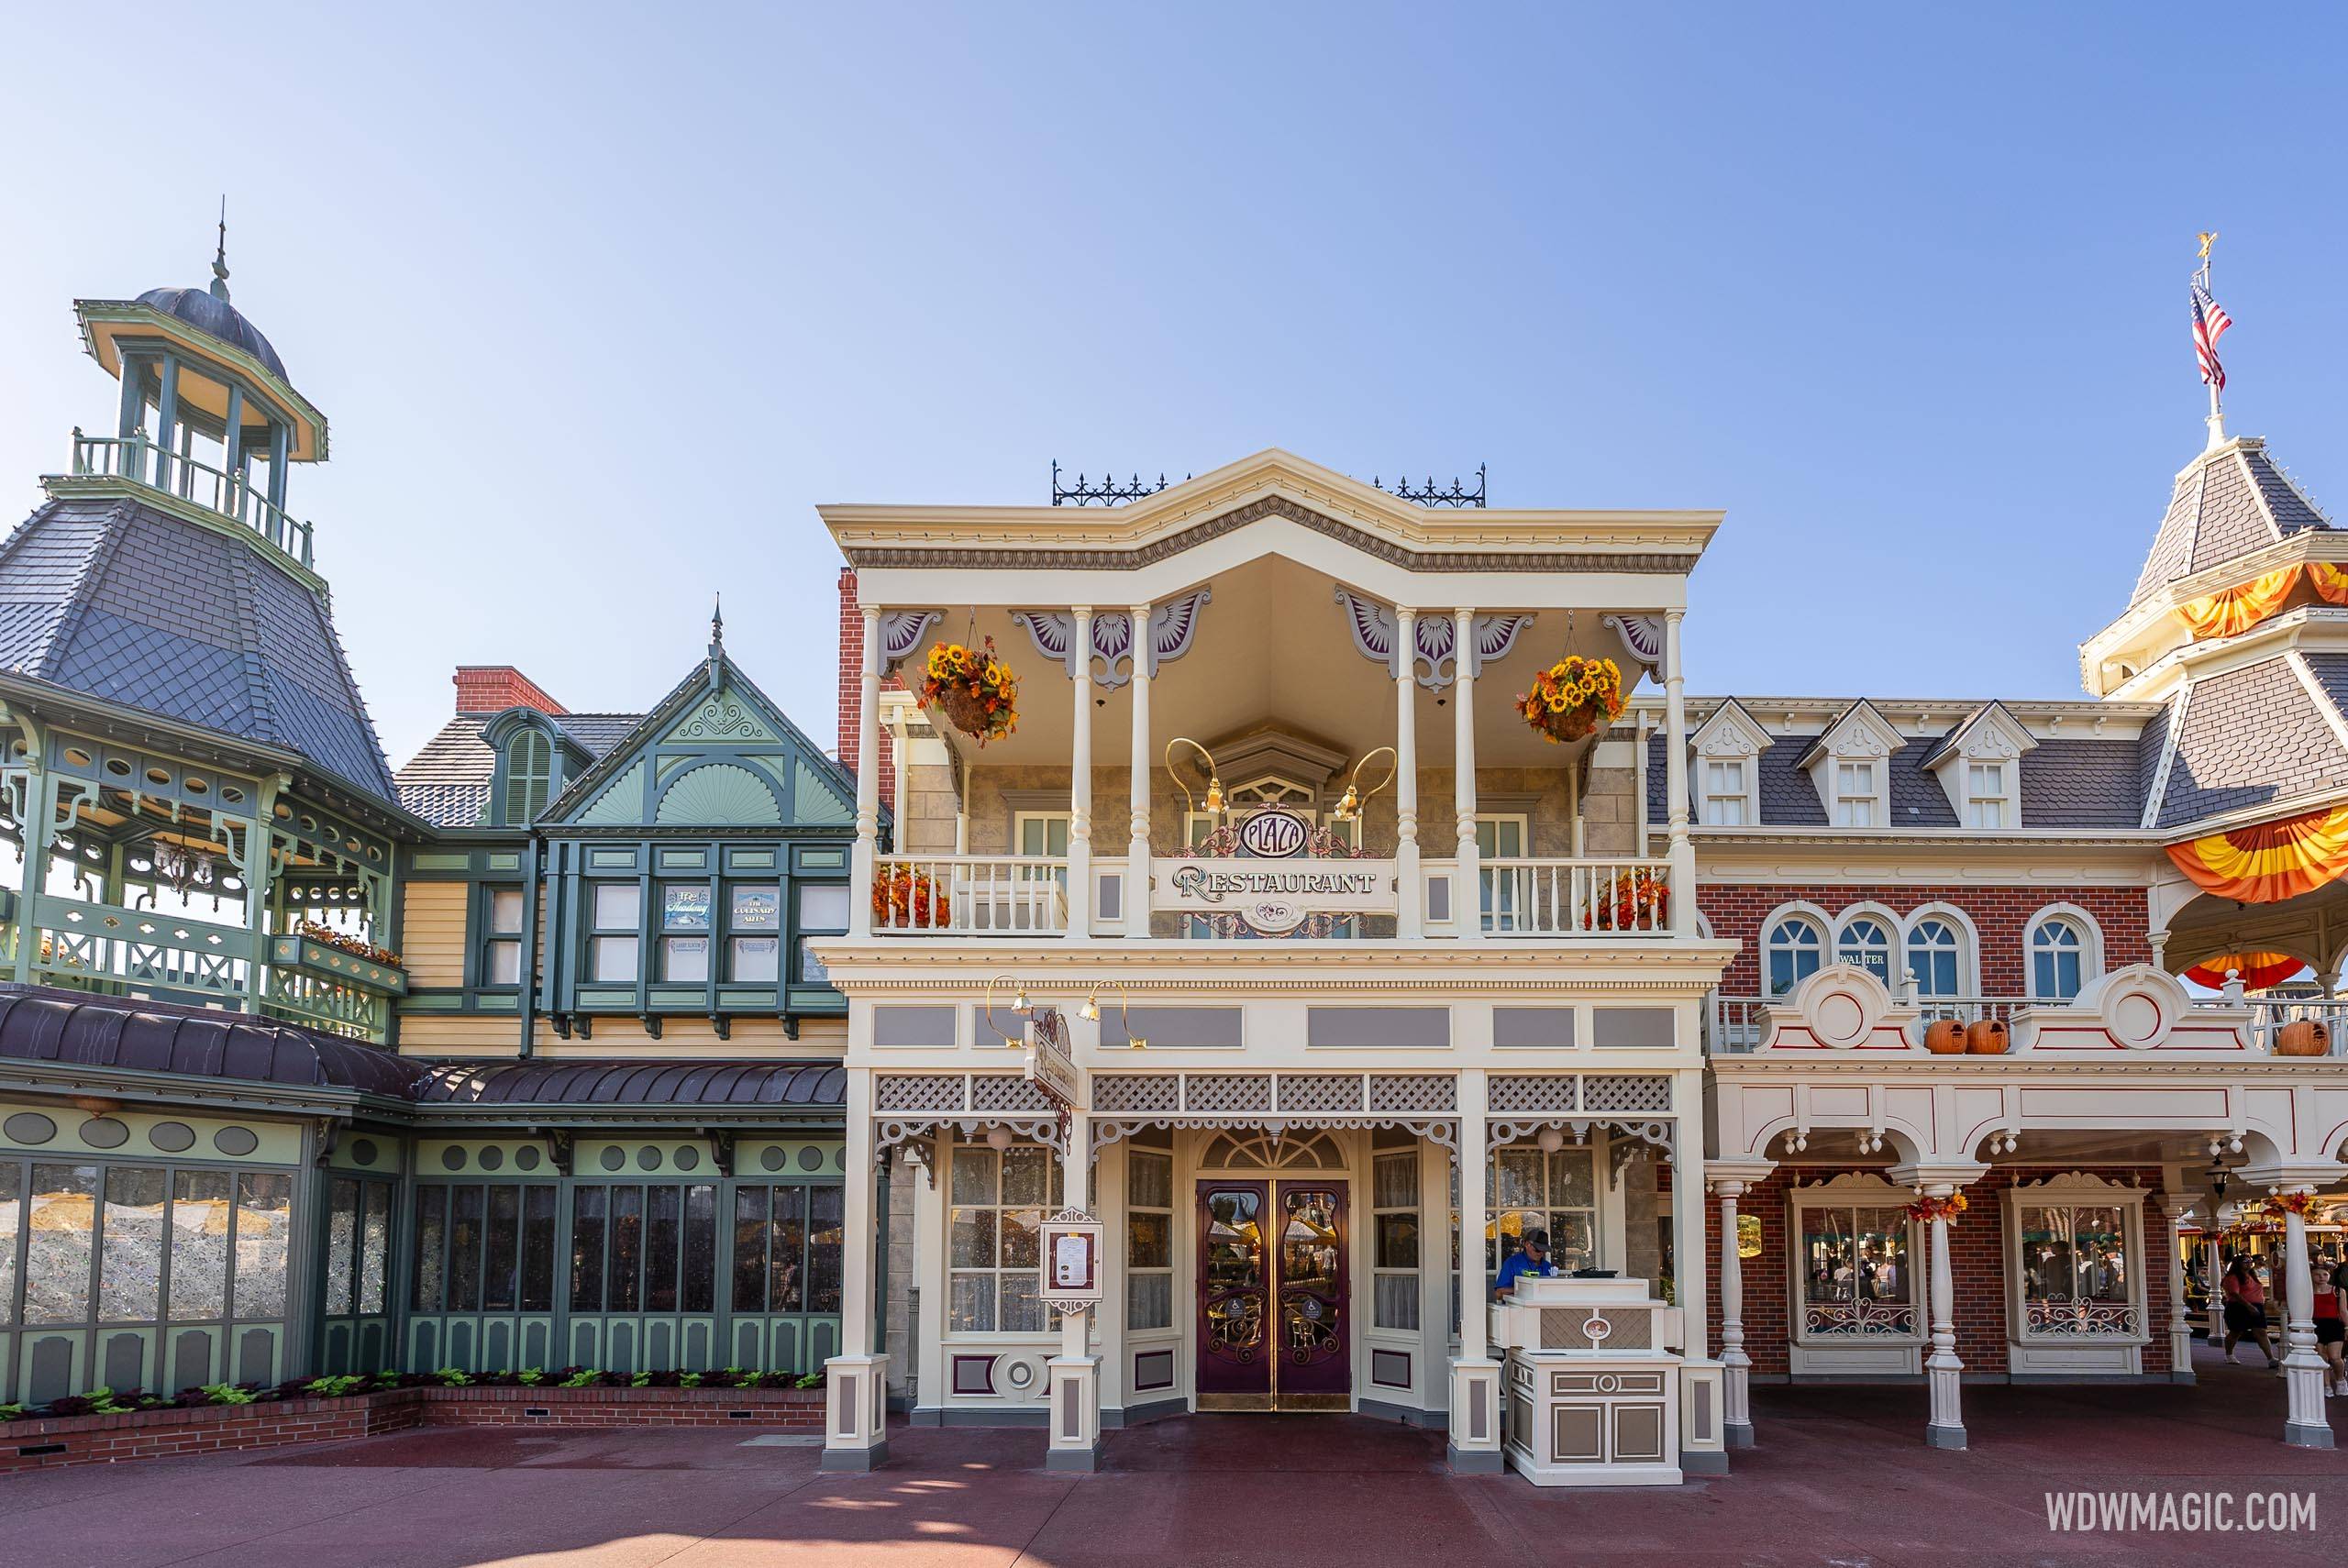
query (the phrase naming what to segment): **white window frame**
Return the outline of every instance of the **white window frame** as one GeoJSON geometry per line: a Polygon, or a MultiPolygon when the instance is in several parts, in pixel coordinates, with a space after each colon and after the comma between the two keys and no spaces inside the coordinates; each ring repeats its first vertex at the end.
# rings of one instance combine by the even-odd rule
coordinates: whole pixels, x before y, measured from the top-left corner
{"type": "Polygon", "coordinates": [[[1912,1326],[1909,1332],[1858,1335],[1812,1334],[1807,1330],[1806,1264],[1803,1248],[1807,1211],[1816,1209],[1901,1209],[1913,1200],[1913,1193],[1873,1173],[1844,1173],[1830,1179],[1795,1186],[1788,1195],[1786,1247],[1789,1369],[1794,1375],[1921,1375],[1923,1347],[1929,1331],[1922,1290],[1927,1241],[1919,1223],[1907,1221],[1908,1298],[1912,1326]]]}
{"type": "Polygon", "coordinates": [[[1700,756],[1699,765],[1702,775],[1700,820],[1704,826],[1752,826],[1749,806],[1752,795],[1752,758],[1742,756],[1700,756]],[[1730,777],[1715,782],[1715,769],[1726,772],[1730,777]]]}
{"type": "Polygon", "coordinates": [[[1870,904],[1845,909],[1837,919],[1830,962],[1860,967],[1875,975],[1889,990],[1899,986],[1903,941],[1901,922],[1888,911],[1870,904]],[[1862,957],[1852,956],[1853,928],[1863,922],[1872,923],[1882,934],[1884,944],[1880,953],[1883,966],[1878,970],[1862,957]]]}
{"type": "Polygon", "coordinates": [[[1758,987],[1763,997],[1770,999],[1790,995],[1808,976],[1797,976],[1783,991],[1774,989],[1771,984],[1775,955],[1782,945],[1774,940],[1777,933],[1787,922],[1800,922],[1819,937],[1816,946],[1818,964],[1810,974],[1832,962],[1833,923],[1821,911],[1809,905],[1789,905],[1771,911],[1761,926],[1761,963],[1758,987]]]}
{"type": "Polygon", "coordinates": [[[2037,989],[2037,938],[2040,928],[2054,921],[2068,924],[2080,938],[2080,987],[2082,990],[2105,973],[2104,946],[2100,926],[2090,912],[2075,904],[2060,903],[2041,908],[2031,916],[2024,932],[2025,987],[2033,1000],[2043,1002],[2066,1002],[2071,999],[2040,996],[2037,989]]]}
{"type": "Polygon", "coordinates": [[[994,1151],[981,1137],[974,1140],[947,1140],[944,1149],[944,1241],[939,1258],[944,1293],[941,1319],[946,1340],[973,1342],[1047,1341],[1058,1331],[1049,1311],[1041,1311],[1038,1329],[1002,1330],[1002,1279],[1025,1273],[1041,1277],[1034,1265],[1008,1266],[1002,1264],[1002,1215],[1009,1212],[1036,1212],[1039,1222],[1059,1209],[1064,1198],[1062,1165],[1051,1146],[1021,1139],[1005,1151],[994,1151]],[[958,1266],[953,1259],[954,1217],[958,1209],[991,1209],[996,1215],[995,1263],[986,1265],[958,1266]],[[1003,1154],[1035,1149],[1043,1154],[1047,1172],[1046,1197],[1038,1203],[1007,1203],[1001,1198],[1003,1154]],[[953,1286],[956,1276],[987,1276],[995,1281],[994,1320],[998,1327],[987,1331],[953,1328],[953,1286]],[[994,1199],[985,1203],[957,1203],[953,1187],[954,1165],[965,1153],[991,1158],[995,1172],[994,1199]]]}
{"type": "Polygon", "coordinates": [[[1965,996],[1967,992],[1969,935],[1962,923],[1940,910],[1928,909],[1913,914],[1901,939],[1901,960],[1905,974],[1913,977],[1919,999],[1944,999],[1965,996]],[[1953,940],[1945,948],[1936,947],[1929,951],[1946,953],[1950,959],[1950,988],[1935,989],[1930,983],[1930,977],[1917,967],[1913,957],[1919,932],[1930,923],[1948,931],[1953,940]]]}
{"type": "Polygon", "coordinates": [[[1834,826],[1867,830],[1883,824],[1877,820],[1882,794],[1883,775],[1879,768],[1886,759],[1871,757],[1834,757],[1830,762],[1834,780],[1834,826]],[[1848,789],[1845,773],[1864,769],[1866,786],[1864,791],[1848,789]]]}
{"type": "Polygon", "coordinates": [[[1123,1185],[1128,1218],[1135,1213],[1163,1216],[1168,1242],[1167,1264],[1162,1266],[1137,1266],[1131,1261],[1131,1223],[1124,1227],[1127,1238],[1124,1266],[1124,1291],[1126,1331],[1135,1336],[1154,1337],[1177,1334],[1182,1325],[1182,1302],[1176,1283],[1180,1273],[1181,1247],[1175,1221],[1180,1200],[1180,1176],[1172,1148],[1127,1143],[1124,1156],[1126,1166],[1123,1185]],[[1142,1327],[1132,1320],[1134,1279],[1162,1277],[1167,1280],[1168,1323],[1142,1327]],[[1165,1161],[1167,1205],[1141,1204],[1134,1199],[1134,1162],[1142,1159],[1165,1161]]]}
{"type": "Polygon", "coordinates": [[[1965,786],[1964,826],[1976,831],[2001,831],[2013,824],[2006,820],[2010,795],[2010,783],[2006,770],[2011,759],[1966,759],[1960,760],[1965,786]],[[1995,776],[1986,790],[1977,775],[1986,771],[1995,776]]]}
{"type": "MultiPolygon", "coordinates": [[[[2145,1189],[2117,1183],[2088,1172],[2075,1170],[2009,1187],[2003,1194],[2002,1268],[2006,1281],[2010,1370],[2014,1373],[2101,1374],[2127,1377],[2142,1374],[2142,1348],[2150,1342],[2148,1297],[2153,1259],[2147,1249],[2144,1220],[2145,1189]],[[2120,1213],[2132,1330],[2125,1332],[2050,1332],[2029,1326],[2021,1222],[2023,1209],[2048,1208],[2115,1208],[2120,1213]]],[[[2161,1288],[2166,1288],[2167,1270],[2161,1267],[2161,1288]]]]}
{"type": "Polygon", "coordinates": [[[1368,1187],[1370,1223],[1368,1245],[1370,1282],[1369,1331],[1396,1335],[1415,1335],[1421,1332],[1424,1303],[1421,1282],[1431,1242],[1424,1223],[1423,1198],[1423,1165],[1416,1142],[1410,1144],[1371,1151],[1368,1187]],[[1406,1215],[1415,1227],[1418,1263],[1408,1268],[1384,1266],[1379,1261],[1383,1220],[1406,1215]],[[1383,1282],[1395,1279],[1408,1280],[1409,1289],[1401,1297],[1408,1302],[1413,1321],[1406,1324],[1385,1324],[1378,1320],[1383,1282]],[[1392,1206],[1379,1201],[1379,1170],[1383,1162],[1395,1162],[1410,1171],[1410,1201],[1392,1206]]]}

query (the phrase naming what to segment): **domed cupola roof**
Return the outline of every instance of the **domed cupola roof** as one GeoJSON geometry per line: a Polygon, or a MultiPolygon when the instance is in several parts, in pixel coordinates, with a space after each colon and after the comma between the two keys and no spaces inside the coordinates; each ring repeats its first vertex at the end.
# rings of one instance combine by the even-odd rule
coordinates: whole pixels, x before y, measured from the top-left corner
{"type": "Polygon", "coordinates": [[[169,315],[225,343],[250,354],[281,381],[291,381],[283,363],[267,338],[228,301],[225,283],[216,283],[212,291],[194,288],[157,288],[138,295],[136,303],[169,315]]]}

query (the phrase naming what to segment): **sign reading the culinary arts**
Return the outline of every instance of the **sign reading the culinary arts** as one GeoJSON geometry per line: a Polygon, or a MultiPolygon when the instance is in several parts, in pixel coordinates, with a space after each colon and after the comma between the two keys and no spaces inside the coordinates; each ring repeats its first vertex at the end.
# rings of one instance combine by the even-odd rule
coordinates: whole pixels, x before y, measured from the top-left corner
{"type": "Polygon", "coordinates": [[[1076,1062],[1065,1018],[1056,1008],[1040,1007],[1036,1010],[1030,1024],[1024,1066],[1026,1080],[1036,1085],[1062,1112],[1086,1110],[1089,1095],[1089,1073],[1076,1062]]]}
{"type": "Polygon", "coordinates": [[[1152,908],[1196,915],[1235,915],[1258,933],[1279,934],[1293,930],[1312,914],[1392,914],[1397,908],[1395,863],[1390,859],[1310,860],[1214,857],[1174,861],[1158,874],[1152,891],[1152,908]]]}
{"type": "Polygon", "coordinates": [[[1045,1220],[1041,1225],[1038,1295],[1047,1305],[1066,1309],[1081,1308],[1099,1303],[1102,1297],[1101,1258],[1103,1226],[1102,1220],[1072,1209],[1045,1220]]]}

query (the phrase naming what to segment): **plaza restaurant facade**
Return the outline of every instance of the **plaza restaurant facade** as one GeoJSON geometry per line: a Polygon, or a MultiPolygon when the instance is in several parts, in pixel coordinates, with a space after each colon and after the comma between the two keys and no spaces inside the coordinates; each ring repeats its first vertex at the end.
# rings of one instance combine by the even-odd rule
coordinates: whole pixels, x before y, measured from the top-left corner
{"type": "Polygon", "coordinates": [[[2082,646],[2080,699],[2058,701],[1688,694],[1679,645],[1718,512],[1500,509],[1463,487],[1382,490],[1273,449],[1175,485],[1059,486],[1048,504],[820,508],[839,557],[839,727],[818,745],[733,661],[717,618],[648,711],[573,710],[513,664],[460,666],[447,724],[396,771],[373,735],[287,476],[327,455],[327,423],[227,293],[227,287],[75,303],[85,350],[119,384],[112,435],[85,435],[0,556],[0,806],[12,855],[0,914],[0,1401],[382,1368],[770,1369],[825,1381],[828,1466],[883,1463],[892,1422],[1045,1427],[1052,1465],[1091,1468],[1104,1430],[1202,1411],[1355,1412],[1443,1429],[1456,1468],[1500,1469],[1530,1385],[1490,1282],[1527,1232],[1645,1311],[1672,1404],[1591,1440],[1702,1471],[1751,1440],[1750,1385],[1824,1377],[1929,1385],[1928,1442],[1961,1448],[1966,1381],[2184,1380],[2218,1249],[2271,1255],[2292,1342],[2278,1435],[2329,1445],[2304,1260],[2336,1242],[2348,1092],[2329,1026],[2348,933],[2348,545],[2253,438],[2211,435],[2176,477],[2124,610],[2082,646]],[[1521,711],[1536,675],[1570,656],[1615,664],[1622,712],[1560,743],[1521,711]],[[1017,676],[1013,730],[922,702],[932,649],[955,644],[1017,676]],[[1093,1248],[1078,1297],[1045,1299],[1049,1239],[1071,1228],[1093,1248]]]}

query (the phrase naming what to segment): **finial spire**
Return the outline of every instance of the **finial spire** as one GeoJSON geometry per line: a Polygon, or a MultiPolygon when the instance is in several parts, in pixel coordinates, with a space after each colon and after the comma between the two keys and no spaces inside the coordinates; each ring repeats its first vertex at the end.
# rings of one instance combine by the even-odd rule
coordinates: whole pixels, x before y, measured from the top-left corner
{"type": "Polygon", "coordinates": [[[222,194],[215,259],[212,265],[214,280],[210,286],[210,293],[224,303],[229,300],[228,278],[229,271],[225,261],[226,208],[226,195],[222,194]]]}
{"type": "Polygon", "coordinates": [[[713,663],[722,655],[723,644],[722,591],[714,596],[709,654],[713,663]]]}
{"type": "Polygon", "coordinates": [[[2218,231],[2203,231],[2198,235],[2199,264],[2191,283],[2193,333],[2201,380],[2209,386],[2208,440],[2205,450],[2215,450],[2226,442],[2221,399],[2226,378],[2217,350],[2219,341],[2231,326],[2231,319],[2214,299],[2210,290],[2211,252],[2218,231]]]}

